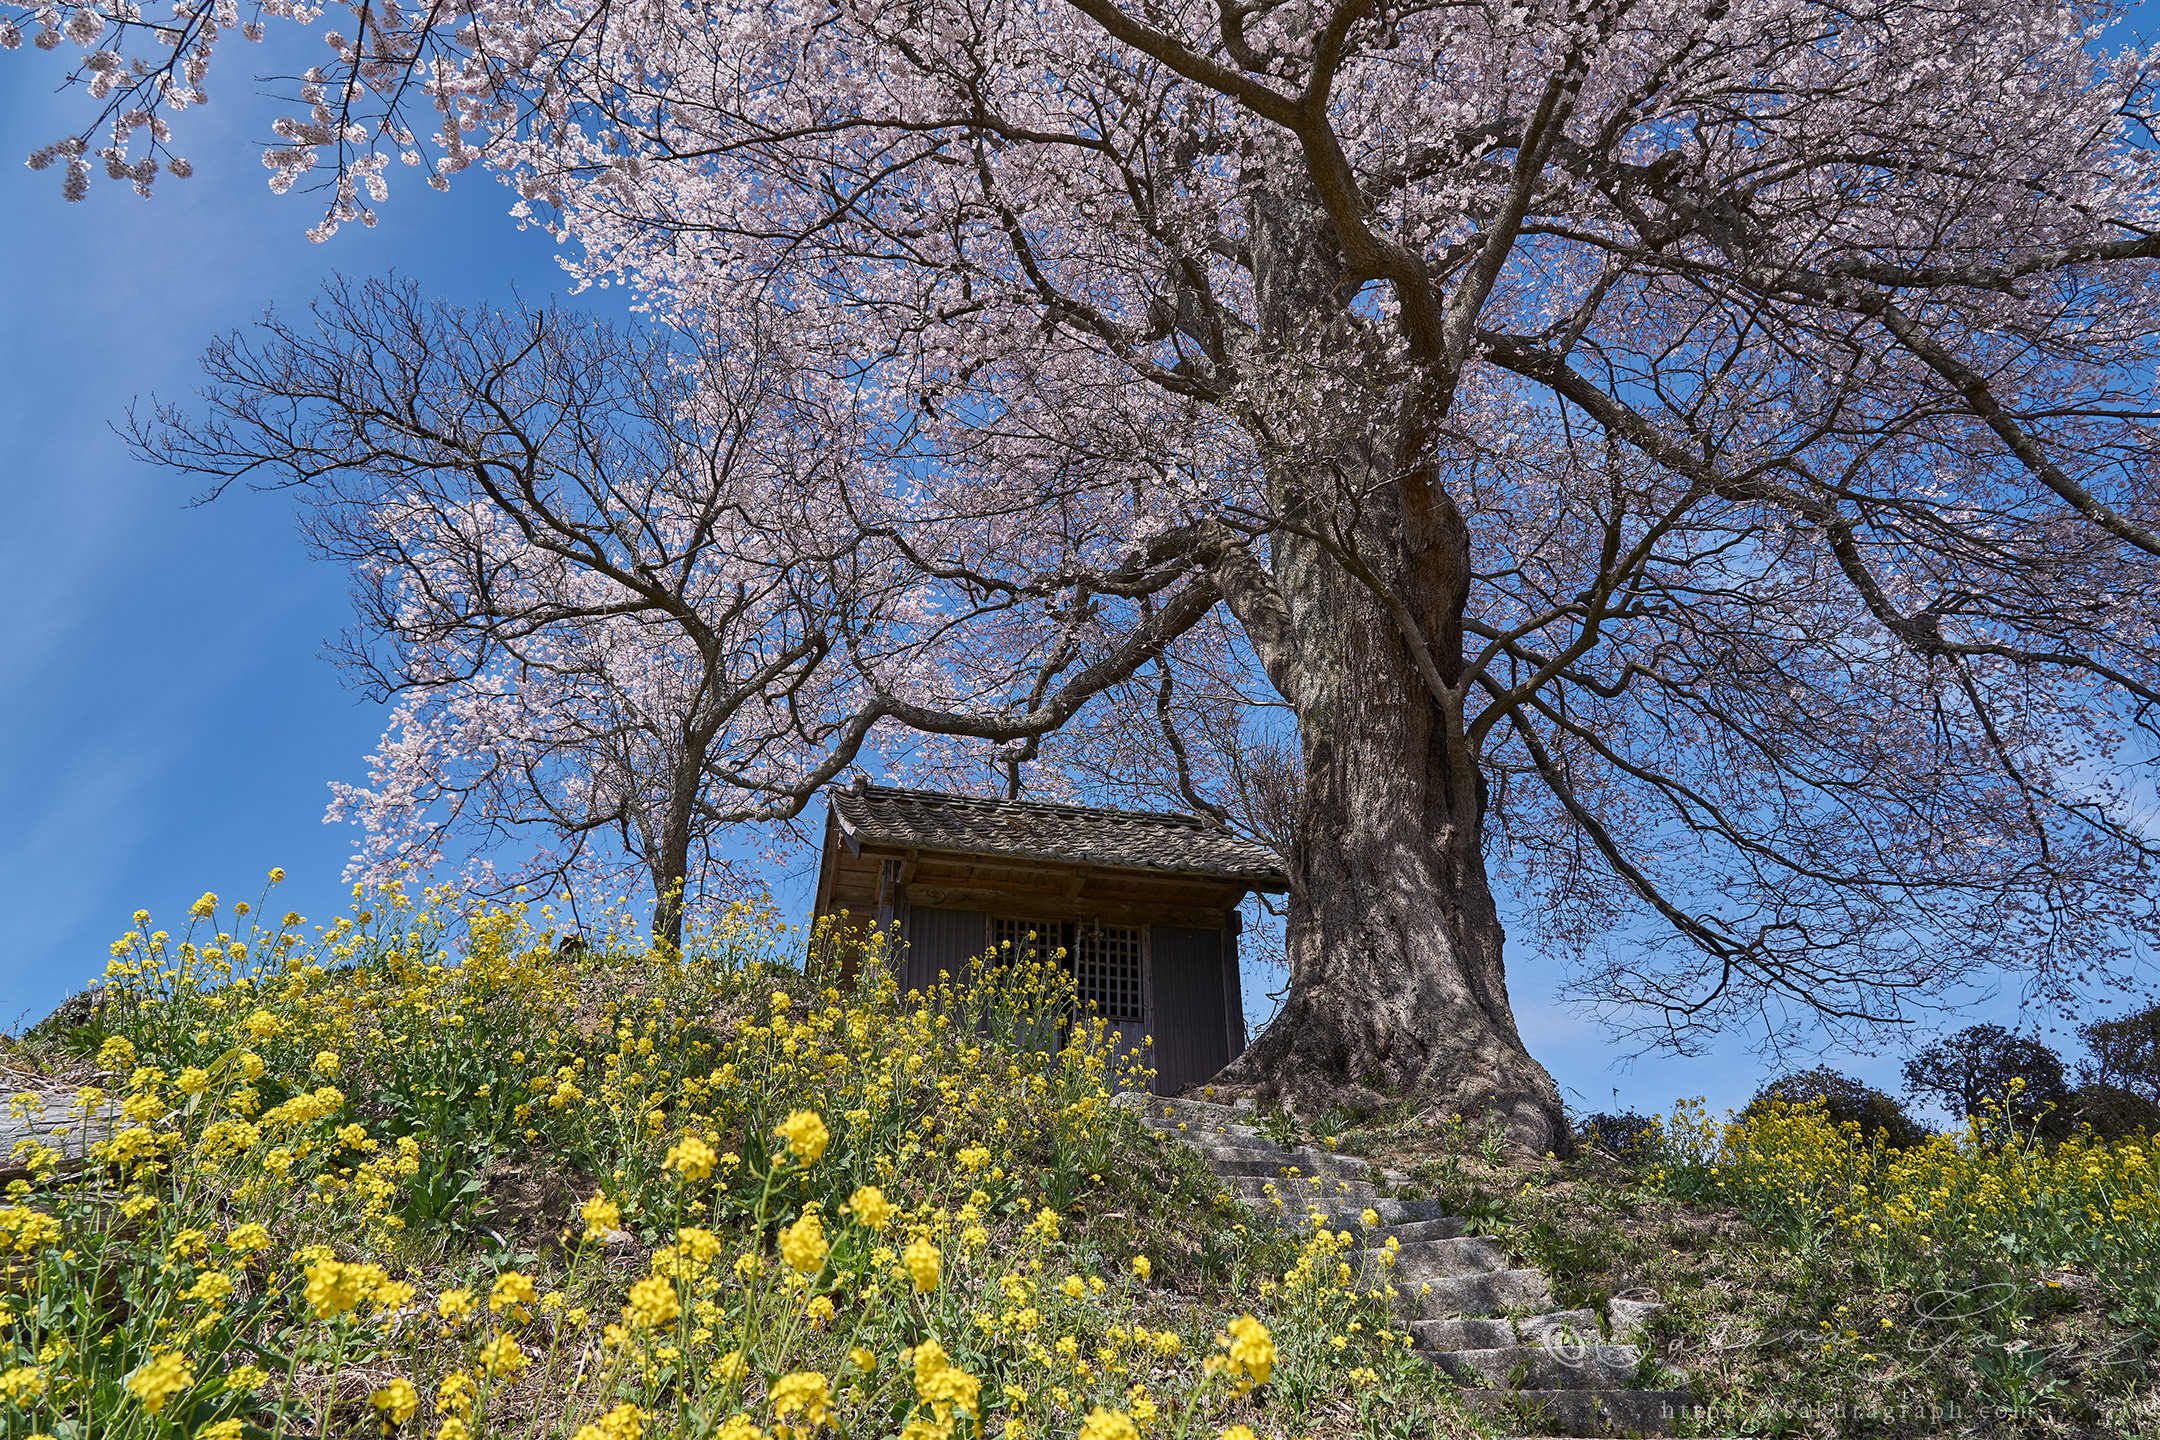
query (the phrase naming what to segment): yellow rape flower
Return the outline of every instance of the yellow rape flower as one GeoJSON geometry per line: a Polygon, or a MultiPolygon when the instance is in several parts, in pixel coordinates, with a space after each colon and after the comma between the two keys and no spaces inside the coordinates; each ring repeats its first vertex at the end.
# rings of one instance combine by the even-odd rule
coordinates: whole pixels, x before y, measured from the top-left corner
{"type": "Polygon", "coordinates": [[[972,1417],[979,1413],[980,1380],[951,1363],[949,1356],[938,1341],[931,1337],[915,1347],[912,1356],[915,1373],[915,1388],[919,1400],[933,1405],[933,1411],[941,1422],[948,1420],[954,1408],[972,1417]]]}
{"type": "Polygon", "coordinates": [[[1219,1341],[1225,1348],[1229,1369],[1235,1378],[1236,1391],[1240,1396],[1269,1380],[1276,1357],[1276,1350],[1268,1331],[1262,1323],[1248,1314],[1230,1322],[1227,1335],[1219,1341]]]}
{"type": "Polygon", "coordinates": [[[803,1420],[797,1433],[806,1433],[830,1422],[830,1395],[826,1376],[820,1372],[794,1372],[780,1377],[771,1384],[769,1396],[775,1416],[786,1419],[799,1414],[803,1420]]]}
{"type": "Polygon", "coordinates": [[[695,1183],[705,1181],[711,1174],[717,1159],[717,1154],[705,1140],[695,1135],[686,1135],[674,1146],[668,1150],[662,1167],[680,1173],[686,1181],[695,1183]]]}
{"type": "Polygon", "coordinates": [[[679,1254],[698,1264],[708,1264],[715,1259],[724,1247],[720,1237],[708,1230],[697,1227],[685,1226],[678,1231],[676,1237],[676,1249],[679,1254]]]}
{"type": "Polygon", "coordinates": [[[409,1282],[384,1280],[374,1285],[370,1299],[376,1314],[383,1314],[399,1309],[412,1301],[417,1293],[415,1286],[409,1282]]]}
{"type": "Polygon", "coordinates": [[[916,1293],[928,1293],[938,1286],[941,1258],[939,1250],[925,1238],[917,1237],[908,1244],[902,1255],[902,1262],[911,1279],[916,1293]]]}
{"type": "Polygon", "coordinates": [[[789,1153],[804,1164],[814,1164],[823,1156],[830,1142],[830,1134],[820,1115],[816,1111],[803,1110],[793,1112],[774,1129],[774,1134],[786,1141],[789,1153]]]}
{"type": "Polygon", "coordinates": [[[634,1404],[624,1403],[616,1406],[600,1417],[597,1423],[581,1427],[577,1434],[577,1440],[641,1440],[644,1430],[645,1412],[634,1404]]]}
{"type": "Polygon", "coordinates": [[[311,1264],[306,1269],[304,1297],[313,1309],[317,1319],[327,1319],[350,1312],[386,1277],[378,1266],[367,1263],[348,1263],[324,1258],[311,1264]]]}
{"type": "Polygon", "coordinates": [[[880,1187],[866,1185],[857,1189],[849,1200],[847,1207],[860,1223],[873,1231],[882,1233],[890,1226],[900,1207],[887,1200],[880,1187]]]}
{"type": "Polygon", "coordinates": [[[608,1232],[621,1230],[621,1209],[603,1193],[596,1194],[581,1207],[580,1214],[587,1224],[586,1235],[587,1240],[597,1240],[608,1232]]]}
{"type": "Polygon", "coordinates": [[[463,1370],[450,1372],[438,1387],[435,1410],[438,1415],[450,1415],[461,1420],[470,1418],[476,1402],[475,1385],[469,1373],[463,1370]]]}
{"type": "Polygon", "coordinates": [[[673,1323],[679,1314],[679,1302],[674,1283],[657,1276],[650,1276],[631,1285],[624,1313],[625,1323],[635,1329],[659,1329],[673,1323]]]}
{"type": "Polygon", "coordinates": [[[529,1319],[530,1309],[537,1299],[536,1287],[530,1278],[519,1272],[511,1271],[499,1275],[492,1286],[488,1302],[489,1312],[499,1314],[508,1309],[520,1320],[529,1319]]]}
{"type": "Polygon", "coordinates": [[[1138,1431],[1131,1417],[1120,1411],[1108,1410],[1098,1406],[1082,1421],[1078,1431],[1078,1440],[1138,1440],[1138,1431]]]}
{"type": "Polygon", "coordinates": [[[221,1305],[232,1293],[236,1285],[230,1276],[221,1271],[209,1270],[201,1273],[191,1288],[183,1293],[182,1299],[199,1301],[214,1305],[221,1305]]]}
{"type": "Polygon", "coordinates": [[[370,1404],[389,1424],[401,1426],[411,1419],[418,1407],[420,1397],[410,1380],[398,1377],[370,1394],[370,1404]]]}
{"type": "Polygon", "coordinates": [[[813,1275],[823,1266],[829,1248],[822,1231],[820,1219],[816,1211],[807,1211],[795,1223],[780,1231],[779,1250],[784,1260],[799,1274],[813,1275]]]}
{"type": "Polygon", "coordinates": [[[191,1386],[195,1380],[184,1353],[177,1351],[165,1351],[155,1356],[140,1367],[127,1379],[126,1387],[151,1415],[160,1413],[173,1395],[191,1386]]]}
{"type": "Polygon", "coordinates": [[[0,1207],[0,1250],[28,1255],[59,1241],[62,1232],[59,1222],[51,1216],[25,1206],[0,1207]]]}
{"type": "Polygon", "coordinates": [[[515,1340],[507,1335],[500,1335],[483,1345],[477,1354],[490,1379],[515,1378],[527,1367],[529,1358],[515,1340]]]}

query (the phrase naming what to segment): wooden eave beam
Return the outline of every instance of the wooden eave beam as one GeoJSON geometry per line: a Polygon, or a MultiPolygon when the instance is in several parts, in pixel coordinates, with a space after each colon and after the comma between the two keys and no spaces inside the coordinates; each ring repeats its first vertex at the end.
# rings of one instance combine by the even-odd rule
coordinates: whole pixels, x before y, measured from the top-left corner
{"type": "Polygon", "coordinates": [[[933,875],[951,868],[966,868],[975,880],[995,884],[994,872],[1007,872],[1017,877],[1055,875],[1061,888],[1079,874],[1082,885],[1100,889],[1134,887],[1138,888],[1183,887],[1227,891],[1286,891],[1287,883],[1272,880],[1150,867],[1105,866],[1094,862],[1060,861],[962,851],[931,850],[876,842],[854,842],[842,821],[842,839],[855,855],[872,860],[896,859],[910,862],[933,875]]]}
{"type": "Polygon", "coordinates": [[[839,830],[834,809],[829,805],[822,839],[820,863],[812,916],[821,916],[829,912],[837,869],[837,849],[839,830]]]}

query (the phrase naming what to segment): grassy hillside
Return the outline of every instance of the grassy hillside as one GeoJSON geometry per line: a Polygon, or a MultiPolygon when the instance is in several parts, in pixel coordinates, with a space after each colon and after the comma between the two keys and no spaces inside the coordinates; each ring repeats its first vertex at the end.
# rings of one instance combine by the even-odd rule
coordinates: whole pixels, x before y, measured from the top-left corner
{"type": "Polygon", "coordinates": [[[1185,1149],[1146,1135],[1116,1106],[1099,1026],[1058,1037],[1059,975],[1022,967],[904,1001],[874,967],[847,994],[802,971],[806,937],[744,908],[668,957],[611,939],[561,954],[538,911],[494,910],[453,935],[433,901],[392,891],[310,939],[298,918],[203,898],[181,937],[138,923],[115,948],[105,1004],[86,1023],[32,1034],[15,1066],[82,1084],[80,1116],[120,1112],[89,1169],[64,1174],[56,1141],[0,1210],[0,1435],[17,1436],[532,1435],[808,1440],[809,1436],[1212,1436],[1243,1423],[1272,1434],[1420,1434],[1455,1428],[1429,1369],[1386,1334],[1378,1302],[1348,1292],[1333,1235],[1298,1242],[1252,1226],[1185,1149]]]}
{"type": "Polygon", "coordinates": [[[1341,1135],[1343,1149],[1387,1160],[1552,1278],[1558,1303],[1600,1309],[1612,1296],[1654,1291],[1665,1303],[1649,1326],[1659,1360],[1691,1375],[1708,1412],[1696,1417],[1694,1434],[1845,1437],[1933,1436],[2160,1440],[2160,1147],[2143,1134],[2109,1141],[2084,1131],[2057,1145],[1997,1120],[1894,1149],[1881,1134],[1830,1122],[1818,1107],[1771,1106],[1751,1117],[1715,1119],[1693,1106],[1622,1136],[1592,1134],[1571,1163],[1492,1165],[1475,1127],[1415,1125],[1406,1115],[1372,1117],[1341,1135]]]}
{"type": "MultiPolygon", "coordinates": [[[[136,916],[97,1007],[75,1006],[0,1052],[26,1102],[72,1111],[79,1167],[57,1135],[30,1145],[0,1210],[0,1437],[546,1436],[580,1440],[815,1440],[1067,1440],[1423,1440],[1521,1429],[1472,1415],[1353,1270],[1349,1233],[1274,1231],[1229,1199],[1198,1156],[1111,1101],[1118,1078],[1097,1025],[1062,1033],[1063,977],[1021,965],[902,998],[873,962],[849,985],[806,960],[831,947],[745,907],[665,956],[614,934],[559,947],[545,908],[510,907],[452,926],[449,898],[389,890],[325,930],[205,896],[177,937],[136,916]]],[[[1645,1373],[1686,1374],[1714,1409],[1684,1434],[2160,1437],[2160,1154],[2143,1139],[2042,1144],[1997,1125],[1896,1150],[1802,1108],[1724,1124],[1690,1112],[1562,1161],[1509,1155],[1495,1129],[1420,1123],[1408,1106],[1381,1116],[1256,1117],[1287,1139],[1369,1156],[1411,1176],[1400,1198],[1436,1200],[1552,1279],[1558,1303],[1601,1311],[1614,1295],[1658,1292],[1645,1373]]]]}

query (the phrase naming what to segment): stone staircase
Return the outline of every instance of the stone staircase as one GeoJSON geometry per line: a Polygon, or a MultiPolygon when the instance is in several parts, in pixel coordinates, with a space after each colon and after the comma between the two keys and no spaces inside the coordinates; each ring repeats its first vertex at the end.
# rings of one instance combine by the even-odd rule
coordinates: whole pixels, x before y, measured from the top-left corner
{"type": "Polygon", "coordinates": [[[1392,1287],[1421,1355],[1459,1381],[1463,1401],[1500,1426],[1530,1433],[1575,1436],[1670,1436],[1680,1415],[1699,1403],[1692,1392],[1627,1388],[1642,1370],[1643,1351],[1633,1342],[1657,1307],[1653,1299],[1614,1299],[1610,1308],[1611,1338],[1594,1310],[1555,1310],[1548,1279],[1539,1269],[1510,1266],[1504,1247],[1489,1237],[1464,1234],[1469,1222],[1446,1215],[1439,1202],[1394,1200],[1382,1194],[1407,1178],[1353,1158],[1309,1149],[1286,1149],[1255,1129],[1249,1109],[1126,1093],[1118,1101],[1137,1112],[1143,1124],[1193,1147],[1239,1201],[1283,1228],[1307,1231],[1317,1210],[1335,1231],[1349,1230],[1362,1245],[1362,1285],[1392,1287]],[[1392,1265],[1380,1261],[1391,1239],[1396,1246],[1392,1265]]]}
{"type": "Polygon", "coordinates": [[[30,1178],[31,1171],[24,1158],[27,1147],[33,1144],[59,1152],[58,1170],[64,1173],[81,1169],[90,1148],[111,1138],[120,1113],[118,1103],[107,1098],[86,1117],[77,1104],[78,1090],[37,1084],[12,1072],[0,1068],[0,1188],[13,1180],[30,1178]]]}

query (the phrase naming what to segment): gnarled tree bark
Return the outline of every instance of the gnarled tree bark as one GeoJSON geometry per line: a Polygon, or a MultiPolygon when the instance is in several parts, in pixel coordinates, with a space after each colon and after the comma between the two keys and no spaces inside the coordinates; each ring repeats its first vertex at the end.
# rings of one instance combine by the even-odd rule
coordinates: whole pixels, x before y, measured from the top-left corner
{"type": "MultiPolygon", "coordinates": [[[[1257,416],[1275,513],[1270,604],[1218,581],[1299,720],[1304,768],[1301,813],[1288,860],[1292,884],[1287,940],[1291,987],[1277,1020],[1219,1079],[1313,1108],[1338,1100],[1369,1109],[1389,1094],[1413,1096],[1448,1113],[1497,1116],[1511,1140],[1540,1152],[1565,1148],[1567,1131],[1556,1085],[1523,1045],[1510,1007],[1502,958],[1503,935],[1482,852],[1485,781],[1464,725],[1463,617],[1470,591],[1469,538],[1432,453],[1445,387],[1414,386],[1392,407],[1332,404],[1329,416],[1309,411],[1257,416]],[[1370,431],[1344,433],[1344,412],[1370,414],[1370,431]]],[[[1347,308],[1354,287],[1340,239],[1304,167],[1277,160],[1256,187],[1250,226],[1262,347],[1295,368],[1301,355],[1337,354],[1360,330],[1347,308]]],[[[1324,385],[1286,385],[1281,395],[1327,395],[1324,385]]]]}

